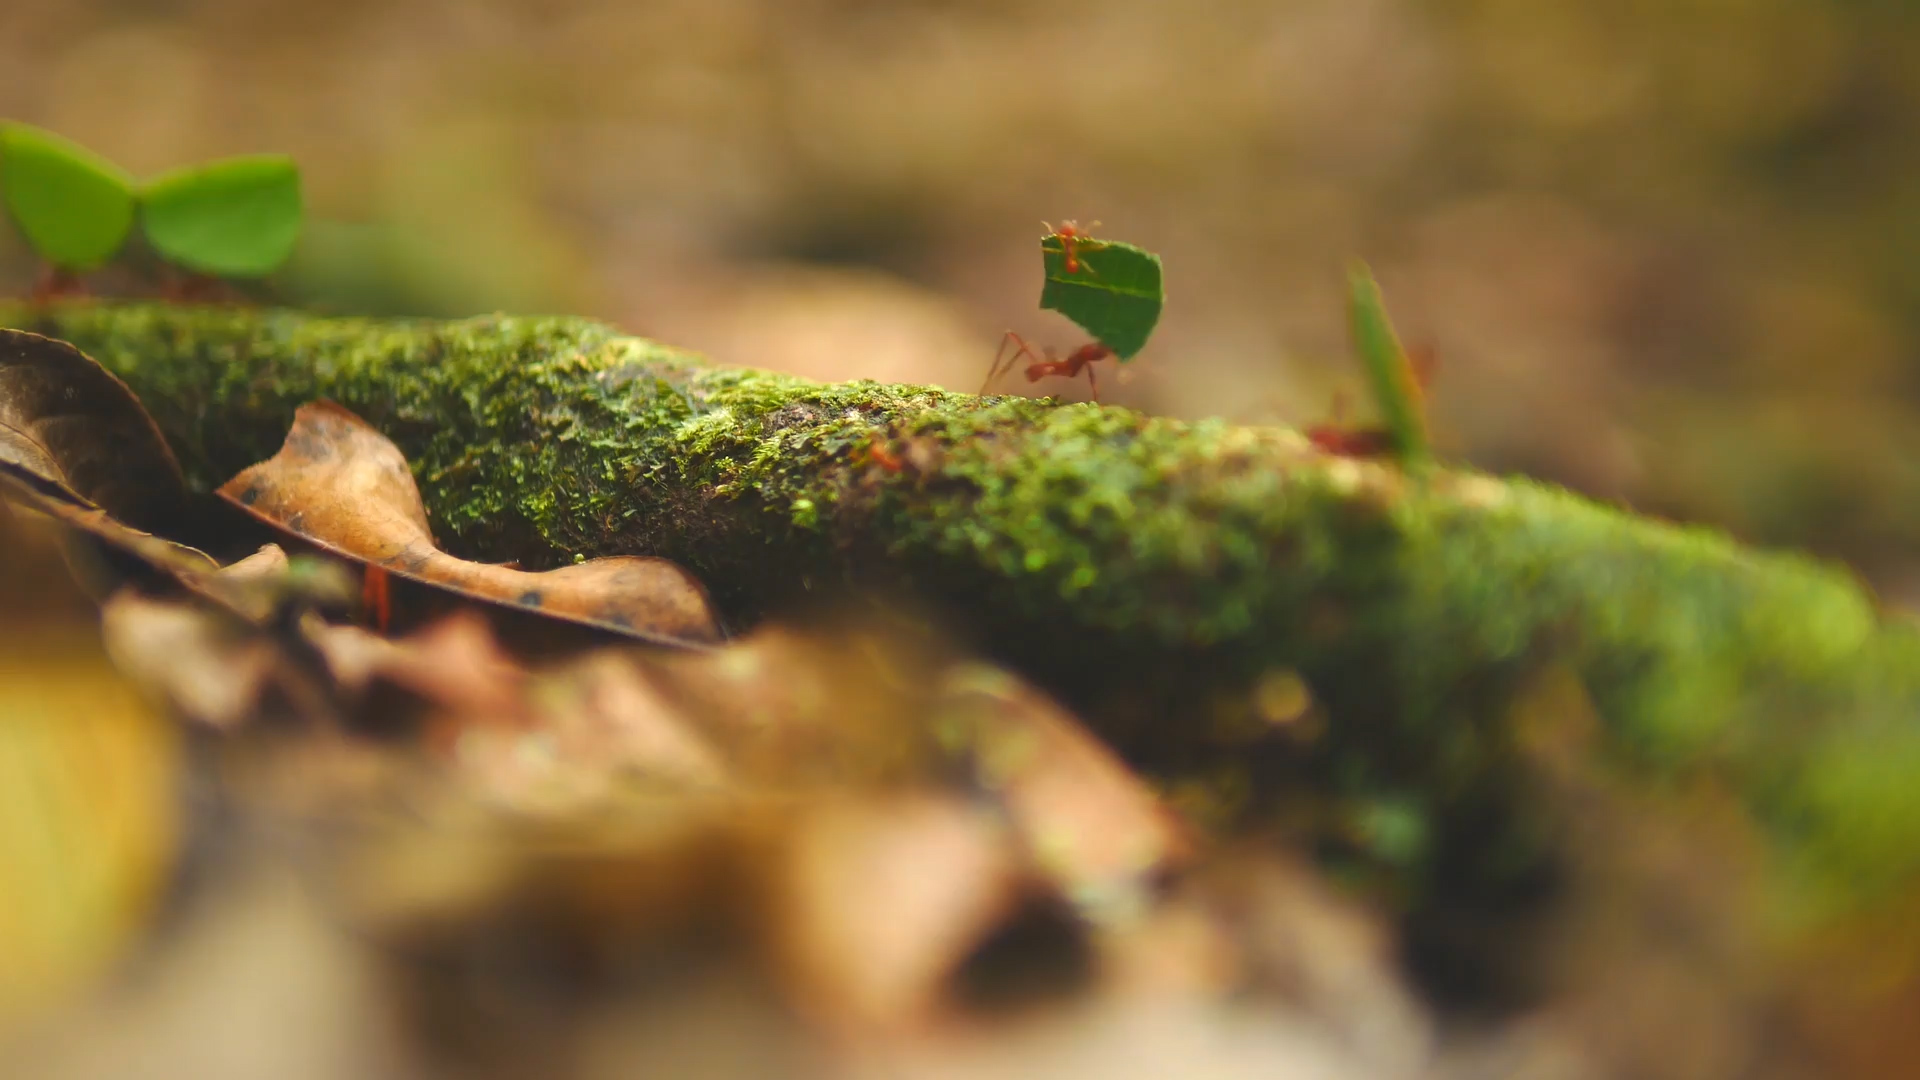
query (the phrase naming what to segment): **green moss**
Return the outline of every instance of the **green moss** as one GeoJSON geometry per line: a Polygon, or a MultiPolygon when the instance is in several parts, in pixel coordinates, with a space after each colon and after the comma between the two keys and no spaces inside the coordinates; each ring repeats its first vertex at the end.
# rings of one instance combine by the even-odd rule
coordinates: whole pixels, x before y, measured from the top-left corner
{"type": "Polygon", "coordinates": [[[386,432],[409,457],[442,543],[470,557],[553,566],[576,554],[662,554],[698,571],[737,625],[809,591],[855,586],[906,592],[941,612],[960,635],[1060,692],[1134,758],[1170,774],[1247,776],[1269,798],[1310,790],[1346,809],[1315,820],[1348,820],[1366,807],[1413,807],[1394,823],[1396,860],[1511,868],[1549,832],[1505,723],[1516,689],[1545,664],[1577,672],[1606,722],[1619,766],[1656,782],[1685,774],[1721,777],[1796,851],[1842,853],[1809,864],[1854,868],[1906,839],[1920,812],[1883,798],[1897,824],[1871,827],[1835,808],[1863,766],[1845,751],[1894,728],[1911,740],[1920,707],[1920,641],[1909,627],[1883,625],[1871,601],[1842,570],[1799,558],[1750,552],[1711,532],[1650,523],[1535,483],[1438,470],[1414,484],[1390,467],[1321,456],[1292,431],[1157,419],[1118,409],[721,369],[581,319],[492,317],[451,323],[324,319],[279,312],[72,304],[39,311],[0,307],[0,322],[64,336],[125,377],[150,407],[199,487],[208,488],[277,449],[295,407],[319,396],[338,400],[386,432]],[[1209,703],[1245,693],[1274,669],[1297,671],[1328,722],[1320,739],[1214,742],[1209,703]],[[870,459],[877,440],[904,463],[895,471],[870,459]]]}

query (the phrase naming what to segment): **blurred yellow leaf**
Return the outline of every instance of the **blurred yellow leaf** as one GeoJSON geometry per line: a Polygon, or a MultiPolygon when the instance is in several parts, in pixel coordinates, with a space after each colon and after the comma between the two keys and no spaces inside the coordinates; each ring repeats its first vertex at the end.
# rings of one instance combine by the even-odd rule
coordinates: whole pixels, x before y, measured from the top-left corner
{"type": "Polygon", "coordinates": [[[174,785],[179,749],[173,730],[109,669],[90,641],[75,637],[69,650],[23,649],[17,641],[0,646],[0,957],[0,1025],[72,991],[111,960],[143,922],[162,886],[176,849],[179,826],[174,785]]]}

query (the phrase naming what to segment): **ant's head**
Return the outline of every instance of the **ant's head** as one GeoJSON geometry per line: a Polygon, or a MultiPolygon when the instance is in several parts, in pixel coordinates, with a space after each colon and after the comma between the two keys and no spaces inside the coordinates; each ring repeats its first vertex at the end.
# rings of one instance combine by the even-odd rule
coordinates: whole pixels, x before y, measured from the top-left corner
{"type": "Polygon", "coordinates": [[[1075,220],[1068,219],[1062,221],[1057,229],[1050,223],[1043,220],[1042,224],[1048,238],[1056,236],[1071,239],[1089,236],[1092,230],[1100,227],[1101,222],[1095,221],[1085,228],[1081,228],[1075,220]]]}

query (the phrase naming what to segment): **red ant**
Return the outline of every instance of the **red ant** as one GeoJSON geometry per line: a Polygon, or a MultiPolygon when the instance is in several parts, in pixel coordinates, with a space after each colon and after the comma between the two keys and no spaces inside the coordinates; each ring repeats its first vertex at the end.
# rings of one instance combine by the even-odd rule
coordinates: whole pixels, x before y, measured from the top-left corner
{"type": "Polygon", "coordinates": [[[87,289],[79,275],[48,264],[41,272],[36,280],[31,293],[30,302],[37,305],[59,299],[80,298],[87,296],[87,289]]]}
{"type": "Polygon", "coordinates": [[[879,440],[875,440],[866,445],[865,452],[868,462],[890,473],[900,473],[905,467],[905,461],[893,452],[890,446],[879,440]]]}
{"type": "Polygon", "coordinates": [[[1080,263],[1078,252],[1098,250],[1106,245],[1091,239],[1091,229],[1099,227],[1100,221],[1095,221],[1085,230],[1080,229],[1075,221],[1065,220],[1057,230],[1048,222],[1041,222],[1047,231],[1046,238],[1056,238],[1060,240],[1064,257],[1064,268],[1068,274],[1078,273],[1083,267],[1089,275],[1097,276],[1091,267],[1080,263]]]}
{"type": "Polygon", "coordinates": [[[997,377],[1012,370],[1022,355],[1032,361],[1024,371],[1028,382],[1035,382],[1044,377],[1057,375],[1074,378],[1084,369],[1087,373],[1094,402],[1098,402],[1098,389],[1093,364],[1116,356],[1112,349],[1098,342],[1089,342],[1077,348],[1064,359],[1057,358],[1050,347],[1037,355],[1030,345],[1013,330],[1005,333],[981,392],[985,393],[997,377]],[[1005,352],[1010,341],[1018,346],[1010,355],[1005,352]]]}
{"type": "MultiPolygon", "coordinates": [[[[1309,427],[1304,434],[1315,447],[1326,453],[1346,457],[1365,458],[1385,455],[1393,449],[1392,435],[1387,429],[1378,427],[1353,429],[1343,426],[1348,404],[1347,394],[1341,392],[1336,394],[1333,407],[1334,416],[1330,422],[1309,427]]],[[[1418,392],[1423,396],[1429,387],[1438,363],[1436,351],[1429,344],[1408,349],[1408,362],[1418,392]]]]}

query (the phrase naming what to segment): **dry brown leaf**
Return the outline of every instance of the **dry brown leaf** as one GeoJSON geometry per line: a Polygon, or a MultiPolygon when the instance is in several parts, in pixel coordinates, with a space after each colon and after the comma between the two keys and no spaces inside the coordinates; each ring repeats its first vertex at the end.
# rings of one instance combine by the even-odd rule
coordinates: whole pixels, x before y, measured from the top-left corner
{"type": "Polygon", "coordinates": [[[179,523],[186,515],[187,493],[177,462],[150,417],[127,387],[89,357],[64,342],[23,331],[0,329],[0,495],[55,519],[154,569],[180,578],[210,571],[218,564],[197,550],[155,536],[151,531],[179,523]]]}
{"type": "Polygon", "coordinates": [[[125,588],[109,599],[102,608],[102,632],[109,656],[124,674],[164,699],[177,715],[224,730],[237,727],[256,713],[262,693],[282,661],[275,643],[240,622],[222,617],[198,605],[153,598],[125,588]]]}
{"type": "Polygon", "coordinates": [[[664,559],[613,556],[537,573],[458,559],[437,549],[417,489],[404,457],[390,441],[349,411],[329,401],[302,406],[279,454],[242,472],[219,490],[220,495],[262,520],[326,550],[462,596],[661,643],[681,645],[716,642],[722,636],[702,586],[682,568],[664,559]]]}
{"type": "Polygon", "coordinates": [[[457,744],[459,766],[492,799],[523,809],[550,810],[610,798],[618,791],[689,794],[715,791],[731,783],[732,773],[724,758],[677,707],[665,699],[634,657],[603,649],[557,668],[535,674],[524,690],[531,723],[519,729],[464,727],[457,744]]]}
{"type": "Polygon", "coordinates": [[[187,500],[184,480],[170,448],[131,390],[89,357],[65,342],[18,330],[0,329],[0,469],[32,479],[50,493],[65,495],[106,511],[123,523],[144,531],[157,531],[176,520],[187,500]]]}
{"type": "Polygon", "coordinates": [[[550,815],[608,798],[623,789],[677,792],[714,789],[726,782],[729,771],[720,754],[658,690],[634,650],[599,649],[559,664],[530,669],[501,649],[485,619],[469,611],[453,614],[416,633],[392,640],[356,627],[307,622],[302,635],[322,657],[359,730],[421,730],[427,750],[452,764],[465,786],[483,802],[521,813],[550,815]]]}
{"type": "Polygon", "coordinates": [[[271,545],[219,571],[183,573],[178,578],[198,600],[150,596],[133,587],[121,588],[102,605],[102,634],[109,656],[122,671],[185,718],[225,730],[238,727],[260,713],[268,696],[308,721],[337,717],[332,692],[313,668],[290,654],[285,638],[265,630],[289,601],[298,604],[339,592],[341,584],[332,566],[289,560],[279,547],[271,545]]]}
{"type": "MultiPolygon", "coordinates": [[[[40,512],[120,553],[130,556],[139,564],[183,581],[210,574],[219,565],[212,557],[194,548],[124,525],[102,510],[51,492],[16,473],[0,470],[0,495],[30,509],[40,512]]],[[[100,588],[96,574],[82,573],[91,588],[101,589],[96,596],[111,590],[100,588]]],[[[109,576],[109,584],[117,586],[120,582],[118,574],[109,576]]]]}
{"type": "Polygon", "coordinates": [[[353,626],[308,625],[304,636],[322,654],[334,679],[348,695],[363,700],[380,684],[401,689],[435,711],[459,717],[453,728],[503,723],[522,727],[532,722],[523,696],[527,671],[498,647],[484,619],[470,612],[458,612],[400,640],[391,640],[353,626]]]}
{"type": "Polygon", "coordinates": [[[800,1005],[820,1020],[842,1028],[890,1027],[926,1018],[939,1004],[945,985],[966,958],[1016,910],[1028,885],[1013,839],[991,811],[957,797],[926,792],[860,798],[828,797],[796,809],[783,845],[765,870],[765,914],[775,956],[800,1005]]]}
{"type": "Polygon", "coordinates": [[[1041,873],[1087,917],[1122,917],[1138,910],[1153,879],[1181,863],[1192,851],[1192,840],[1183,822],[1109,749],[1056,704],[1030,686],[996,668],[968,663],[949,672],[932,722],[943,745],[969,762],[977,782],[1000,799],[1041,873]]]}
{"type": "Polygon", "coordinates": [[[920,719],[939,670],[932,657],[863,625],[837,624],[824,631],[808,632],[781,625],[766,625],[724,647],[701,654],[663,655],[647,659],[648,668],[663,691],[697,722],[743,783],[778,788],[821,783],[838,785],[887,783],[927,776],[934,750],[920,719]]]}

